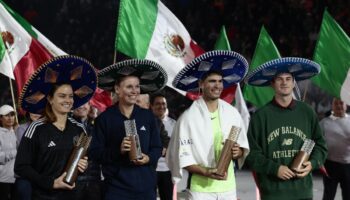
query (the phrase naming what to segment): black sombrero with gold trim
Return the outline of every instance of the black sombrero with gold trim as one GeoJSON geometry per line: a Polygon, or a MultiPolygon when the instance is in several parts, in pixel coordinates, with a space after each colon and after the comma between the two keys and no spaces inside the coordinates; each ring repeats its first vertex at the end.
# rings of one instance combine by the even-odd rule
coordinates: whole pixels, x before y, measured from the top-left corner
{"type": "Polygon", "coordinates": [[[47,103],[47,96],[54,84],[61,84],[66,83],[71,85],[74,93],[74,100],[73,109],[78,107],[88,102],[93,95],[97,85],[97,75],[95,69],[91,63],[85,59],[76,56],[68,55],[55,57],[40,66],[29,79],[26,83],[20,95],[19,102],[20,107],[25,110],[32,113],[42,113],[47,103]]]}
{"type": "Polygon", "coordinates": [[[105,68],[98,73],[99,79],[99,84],[98,82],[99,87],[105,90],[112,91],[114,90],[114,86],[116,81],[120,78],[127,76],[135,76],[139,78],[140,82],[141,93],[148,93],[155,92],[162,89],[166,84],[168,79],[167,74],[161,66],[155,62],[150,60],[142,59],[131,59],[120,62],[116,63],[105,68]]]}

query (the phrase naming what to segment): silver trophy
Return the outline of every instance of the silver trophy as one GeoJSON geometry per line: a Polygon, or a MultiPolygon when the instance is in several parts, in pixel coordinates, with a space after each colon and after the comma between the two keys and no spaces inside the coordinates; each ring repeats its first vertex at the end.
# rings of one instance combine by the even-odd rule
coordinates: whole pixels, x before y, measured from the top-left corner
{"type": "Polygon", "coordinates": [[[131,141],[131,148],[129,152],[129,158],[131,161],[134,160],[142,159],[142,153],[140,143],[139,136],[137,132],[136,124],[135,120],[125,120],[124,123],[125,131],[126,135],[131,141]]]}
{"type": "Polygon", "coordinates": [[[295,156],[290,168],[294,171],[299,170],[303,168],[303,163],[307,161],[309,158],[315,145],[315,143],[313,140],[309,139],[305,139],[304,143],[303,144],[301,149],[296,156],[295,156]]]}

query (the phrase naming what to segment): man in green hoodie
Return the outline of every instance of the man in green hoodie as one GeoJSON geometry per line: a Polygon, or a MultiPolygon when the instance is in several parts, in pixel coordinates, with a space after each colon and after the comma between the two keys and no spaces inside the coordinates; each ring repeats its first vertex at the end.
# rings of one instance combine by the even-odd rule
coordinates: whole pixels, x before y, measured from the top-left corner
{"type": "Polygon", "coordinates": [[[265,63],[249,74],[246,79],[247,84],[258,86],[270,86],[275,90],[275,95],[273,99],[254,114],[251,119],[248,132],[248,138],[251,151],[246,160],[251,169],[255,171],[257,176],[257,184],[260,190],[262,200],[301,200],[312,199],[313,194],[312,187],[313,185],[311,171],[320,167],[324,162],[327,155],[327,150],[325,141],[316,115],[310,106],[293,98],[293,90],[296,81],[309,78],[319,73],[320,69],[318,64],[309,60],[300,58],[281,58],[265,63]],[[292,169],[291,165],[306,139],[310,139],[314,141],[315,145],[308,160],[304,161],[300,169],[292,169]]]}

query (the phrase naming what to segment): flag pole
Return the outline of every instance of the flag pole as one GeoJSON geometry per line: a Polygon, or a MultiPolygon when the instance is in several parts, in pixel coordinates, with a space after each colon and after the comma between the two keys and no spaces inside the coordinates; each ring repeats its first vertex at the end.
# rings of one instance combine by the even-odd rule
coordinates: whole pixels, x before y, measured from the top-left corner
{"type": "Polygon", "coordinates": [[[305,90],[304,92],[302,101],[305,102],[306,96],[308,91],[309,85],[310,83],[306,85],[305,90]]]}
{"type": "MultiPolygon", "coordinates": [[[[11,78],[9,77],[8,76],[9,81],[11,94],[13,105],[14,110],[17,111],[16,101],[15,100],[13,87],[11,78]]],[[[9,62],[12,70],[13,69],[14,69],[12,61],[9,53],[8,52],[9,44],[8,46],[8,41],[4,40],[3,41],[5,46],[5,50],[6,52],[9,56],[9,62]]],[[[19,123],[17,114],[19,112],[16,112],[15,117],[16,122],[19,123]]],[[[0,36],[1,38],[2,36],[2,35],[0,36]]]]}
{"type": "Polygon", "coordinates": [[[116,62],[117,52],[115,49],[114,53],[113,64],[117,63],[116,62]]]}
{"type": "MultiPolygon", "coordinates": [[[[16,105],[16,101],[15,100],[13,87],[11,78],[9,78],[9,81],[11,93],[13,104],[14,110],[16,111],[17,110],[16,105]]],[[[15,118],[17,123],[18,123],[18,118],[17,114],[15,114],[15,118]]]]}

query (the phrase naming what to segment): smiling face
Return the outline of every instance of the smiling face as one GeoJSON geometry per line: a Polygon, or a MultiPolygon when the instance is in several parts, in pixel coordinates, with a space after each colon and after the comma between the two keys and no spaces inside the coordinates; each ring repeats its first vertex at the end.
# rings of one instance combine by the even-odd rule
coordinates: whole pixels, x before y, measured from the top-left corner
{"type": "Polygon", "coordinates": [[[271,85],[275,92],[275,95],[281,97],[283,97],[292,96],[294,85],[295,87],[295,84],[293,76],[289,73],[281,73],[277,75],[276,76],[271,82],[271,85]]]}
{"type": "Polygon", "coordinates": [[[118,96],[119,103],[121,104],[130,106],[136,104],[138,97],[140,93],[140,87],[139,78],[134,76],[128,76],[122,79],[119,83],[115,85],[115,91],[118,96]]]}
{"type": "Polygon", "coordinates": [[[166,99],[162,96],[156,96],[151,106],[151,108],[153,112],[158,118],[162,119],[166,116],[165,115],[167,108],[167,103],[166,99]]]}
{"type": "Polygon", "coordinates": [[[51,106],[53,112],[54,112],[56,116],[61,115],[65,115],[70,112],[73,106],[74,101],[73,98],[73,91],[71,86],[67,84],[65,84],[60,86],[59,86],[53,94],[53,96],[48,96],[48,100],[51,106]]]}
{"type": "Polygon", "coordinates": [[[210,101],[219,99],[221,94],[223,90],[223,83],[222,76],[218,74],[214,73],[213,73],[209,75],[204,79],[199,82],[199,86],[201,89],[203,94],[203,98],[210,101]]]}

